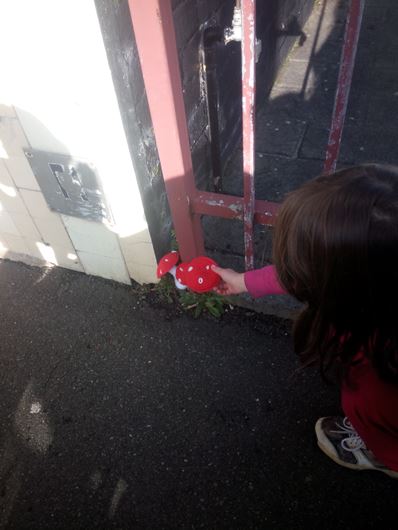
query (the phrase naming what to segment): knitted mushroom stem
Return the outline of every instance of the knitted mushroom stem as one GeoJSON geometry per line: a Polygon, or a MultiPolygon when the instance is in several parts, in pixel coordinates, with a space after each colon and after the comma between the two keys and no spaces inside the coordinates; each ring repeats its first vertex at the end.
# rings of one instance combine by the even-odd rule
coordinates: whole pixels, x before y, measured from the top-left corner
{"type": "Polygon", "coordinates": [[[174,266],[169,270],[169,273],[173,276],[176,288],[183,290],[187,288],[187,287],[188,286],[184,285],[177,280],[176,273],[177,268],[178,267],[174,266]]]}

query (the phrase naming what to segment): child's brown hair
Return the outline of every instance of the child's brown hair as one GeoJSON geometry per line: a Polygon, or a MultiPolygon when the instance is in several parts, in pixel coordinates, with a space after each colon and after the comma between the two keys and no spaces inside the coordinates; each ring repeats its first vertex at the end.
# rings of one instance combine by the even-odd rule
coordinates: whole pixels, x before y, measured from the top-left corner
{"type": "Polygon", "coordinates": [[[398,384],[398,168],[371,164],[341,170],[331,175],[318,177],[289,194],[282,205],[276,224],[274,239],[274,261],[280,281],[287,291],[306,305],[295,322],[294,333],[295,348],[306,364],[319,361],[323,375],[337,365],[345,373],[360,351],[369,358],[380,377],[398,384]]]}

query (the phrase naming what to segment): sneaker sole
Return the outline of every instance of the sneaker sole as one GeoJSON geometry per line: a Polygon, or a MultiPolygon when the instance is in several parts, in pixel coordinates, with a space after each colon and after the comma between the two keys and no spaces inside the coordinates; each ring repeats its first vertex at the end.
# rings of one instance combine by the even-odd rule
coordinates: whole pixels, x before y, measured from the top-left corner
{"type": "Polygon", "coordinates": [[[316,423],[315,428],[317,439],[318,446],[321,450],[326,455],[337,464],[341,466],[352,470],[359,471],[377,471],[382,472],[387,475],[391,478],[398,479],[398,472],[390,471],[390,470],[367,466],[357,464],[353,464],[347,463],[340,459],[333,451],[333,447],[331,443],[326,439],[326,443],[322,443],[320,440],[326,438],[321,427],[321,423],[324,418],[320,418],[316,423]],[[331,448],[327,446],[330,444],[331,448]]]}

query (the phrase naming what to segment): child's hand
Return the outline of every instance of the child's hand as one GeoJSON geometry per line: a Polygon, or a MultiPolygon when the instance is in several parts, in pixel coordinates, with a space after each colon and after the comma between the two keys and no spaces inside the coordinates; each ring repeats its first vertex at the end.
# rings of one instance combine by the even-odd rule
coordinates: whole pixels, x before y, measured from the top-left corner
{"type": "Polygon", "coordinates": [[[239,273],[231,269],[224,269],[214,265],[210,268],[216,273],[220,276],[222,281],[214,289],[214,291],[221,295],[229,295],[238,294],[248,292],[244,280],[244,273],[239,273]]]}

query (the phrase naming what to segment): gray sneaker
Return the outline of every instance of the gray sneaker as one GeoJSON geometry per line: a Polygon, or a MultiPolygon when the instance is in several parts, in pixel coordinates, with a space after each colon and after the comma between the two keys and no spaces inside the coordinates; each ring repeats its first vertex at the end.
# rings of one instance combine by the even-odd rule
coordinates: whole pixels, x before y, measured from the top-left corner
{"type": "Polygon", "coordinates": [[[373,470],[380,471],[393,478],[398,478],[398,473],[391,470],[376,460],[372,452],[367,447],[350,422],[347,417],[336,416],[334,417],[326,417],[318,419],[315,428],[318,444],[321,450],[335,462],[340,465],[355,470],[373,470]]]}

